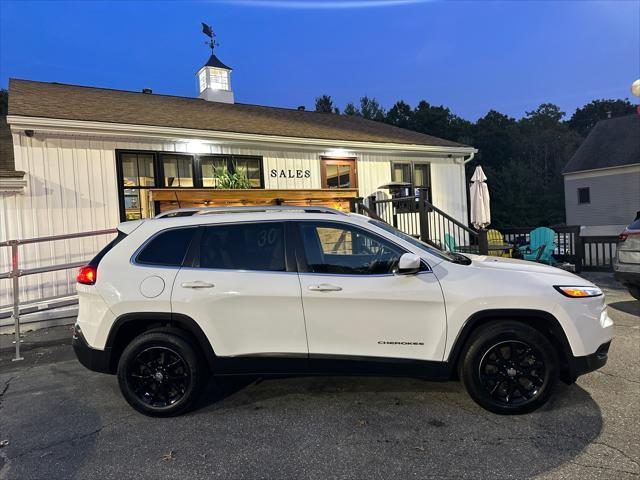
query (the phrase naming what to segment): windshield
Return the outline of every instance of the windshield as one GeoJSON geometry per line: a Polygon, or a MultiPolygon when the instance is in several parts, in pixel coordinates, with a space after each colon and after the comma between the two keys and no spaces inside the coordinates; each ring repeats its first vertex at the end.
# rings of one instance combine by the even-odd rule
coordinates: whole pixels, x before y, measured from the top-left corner
{"type": "Polygon", "coordinates": [[[368,222],[410,243],[420,249],[443,260],[451,262],[457,262],[458,257],[463,255],[453,254],[443,251],[401,231],[386,223],[375,219],[370,219],[368,222]]]}

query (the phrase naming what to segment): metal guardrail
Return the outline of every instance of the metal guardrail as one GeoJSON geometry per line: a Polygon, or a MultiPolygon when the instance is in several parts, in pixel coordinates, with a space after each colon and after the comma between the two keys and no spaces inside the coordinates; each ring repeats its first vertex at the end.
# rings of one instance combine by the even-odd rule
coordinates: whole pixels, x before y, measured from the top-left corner
{"type": "Polygon", "coordinates": [[[8,272],[0,273],[0,280],[7,279],[12,279],[12,298],[13,310],[12,317],[14,321],[15,353],[13,361],[23,360],[20,354],[20,318],[19,279],[24,276],[58,271],[76,268],[86,264],[88,260],[47,266],[21,270],[19,267],[19,247],[24,245],[80,238],[118,233],[116,229],[101,230],[61,235],[15,240],[0,242],[0,247],[11,247],[11,270],[8,272]]]}

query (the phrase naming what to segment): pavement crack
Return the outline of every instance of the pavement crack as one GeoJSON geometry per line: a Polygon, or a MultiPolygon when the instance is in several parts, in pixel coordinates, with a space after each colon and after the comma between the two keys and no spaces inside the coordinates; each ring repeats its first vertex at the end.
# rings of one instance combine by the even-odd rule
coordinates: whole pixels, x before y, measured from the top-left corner
{"type": "Polygon", "coordinates": [[[596,370],[597,373],[608,376],[616,378],[633,383],[638,384],[640,384],[640,381],[633,380],[628,378],[611,373],[600,370],[596,370]]]}
{"type": "Polygon", "coordinates": [[[4,397],[9,388],[12,381],[18,377],[18,375],[15,375],[11,377],[5,382],[1,392],[0,393],[0,408],[2,408],[2,405],[4,397]]]}
{"type": "Polygon", "coordinates": [[[608,443],[600,441],[592,441],[591,443],[595,445],[599,445],[604,446],[618,452],[619,453],[626,459],[640,469],[640,464],[623,451],[617,447],[608,444],[608,443]]]}
{"type": "Polygon", "coordinates": [[[613,468],[608,467],[591,465],[585,464],[571,460],[569,463],[582,467],[595,469],[602,470],[619,473],[623,473],[630,474],[638,477],[638,473],[632,471],[613,468]]]}

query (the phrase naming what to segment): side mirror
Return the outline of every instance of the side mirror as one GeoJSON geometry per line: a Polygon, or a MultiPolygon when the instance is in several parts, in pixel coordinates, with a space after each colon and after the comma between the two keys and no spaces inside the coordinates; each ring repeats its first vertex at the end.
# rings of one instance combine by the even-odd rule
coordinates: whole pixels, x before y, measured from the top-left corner
{"type": "Polygon", "coordinates": [[[420,271],[421,265],[421,261],[420,257],[412,253],[404,253],[400,258],[398,264],[398,268],[397,273],[401,275],[407,275],[414,274],[420,271]]]}

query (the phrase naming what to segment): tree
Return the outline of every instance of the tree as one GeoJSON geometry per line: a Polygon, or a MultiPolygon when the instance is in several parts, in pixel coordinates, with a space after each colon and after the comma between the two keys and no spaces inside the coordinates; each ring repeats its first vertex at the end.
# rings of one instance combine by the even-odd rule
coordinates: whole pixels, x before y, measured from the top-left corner
{"type": "Polygon", "coordinates": [[[352,102],[348,102],[343,111],[343,114],[351,116],[361,116],[360,112],[355,106],[352,102]]]}
{"type": "Polygon", "coordinates": [[[339,113],[339,109],[333,105],[333,102],[331,96],[325,94],[315,98],[315,111],[325,113],[339,113]]]}
{"type": "Polygon", "coordinates": [[[7,115],[8,111],[8,91],[5,89],[0,89],[0,115],[7,115]]]}
{"type": "Polygon", "coordinates": [[[380,122],[384,121],[385,117],[385,112],[381,107],[378,101],[374,98],[369,98],[368,96],[364,96],[360,98],[360,112],[363,117],[370,120],[380,121],[380,122]]]}
{"type": "Polygon", "coordinates": [[[413,129],[414,115],[412,108],[408,104],[403,101],[397,101],[387,113],[385,119],[386,123],[402,128],[413,129]]]}
{"type": "Polygon", "coordinates": [[[623,100],[619,99],[615,100],[611,99],[607,100],[603,99],[593,101],[576,110],[568,122],[568,126],[585,138],[598,121],[605,119],[626,115],[634,113],[635,109],[634,105],[630,103],[628,99],[623,100]]]}

